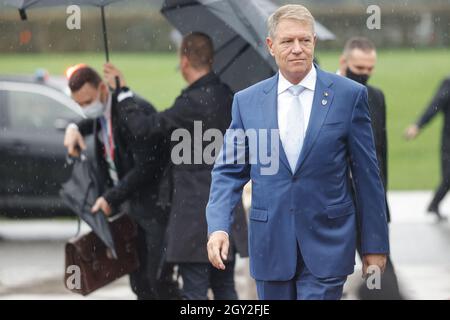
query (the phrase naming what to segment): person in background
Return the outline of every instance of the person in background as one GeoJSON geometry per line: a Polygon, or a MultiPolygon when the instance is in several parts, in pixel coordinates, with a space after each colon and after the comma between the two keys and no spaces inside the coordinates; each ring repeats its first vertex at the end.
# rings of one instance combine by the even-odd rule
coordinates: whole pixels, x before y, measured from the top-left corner
{"type": "Polygon", "coordinates": [[[155,109],[146,101],[136,96],[123,83],[119,83],[120,87],[113,92],[108,88],[116,86],[115,75],[110,65],[105,65],[105,82],[92,67],[81,65],[72,70],[69,80],[69,87],[73,98],[81,107],[87,119],[83,120],[77,124],[71,124],[67,127],[64,142],[70,156],[79,156],[79,151],[86,149],[85,136],[94,135],[97,170],[100,179],[103,183],[102,195],[98,198],[92,209],[93,214],[101,210],[107,217],[120,211],[125,211],[136,221],[138,228],[138,254],[140,262],[140,268],[130,275],[131,288],[140,300],[149,299],[169,299],[177,297],[177,286],[172,280],[172,269],[170,265],[162,267],[163,271],[159,270],[163,265],[161,261],[168,216],[167,210],[158,204],[160,183],[163,179],[168,156],[166,141],[159,136],[154,136],[145,147],[136,141],[132,126],[124,126],[124,116],[116,106],[128,104],[135,101],[145,113],[154,113],[155,109]],[[158,279],[158,273],[163,274],[158,279]]]}
{"type": "Polygon", "coordinates": [[[139,123],[136,135],[143,141],[151,140],[156,135],[162,134],[169,139],[178,128],[189,135],[193,142],[190,146],[188,162],[172,164],[173,196],[168,230],[167,261],[177,264],[183,283],[182,294],[184,299],[193,300],[208,300],[208,289],[211,288],[215,300],[234,300],[238,298],[234,281],[235,253],[239,252],[241,257],[248,257],[247,238],[247,226],[242,202],[236,206],[236,216],[231,235],[231,244],[226,271],[214,269],[209,263],[206,247],[207,239],[207,226],[204,212],[208,199],[212,165],[204,162],[196,163],[192,156],[199,150],[203,150],[210,142],[202,141],[195,143],[195,123],[199,124],[202,132],[212,129],[218,129],[223,135],[231,121],[231,106],[233,93],[213,71],[214,50],[212,40],[206,34],[195,32],[184,37],[180,48],[179,63],[181,73],[188,85],[176,99],[173,106],[160,113],[144,114],[141,108],[125,105],[116,106],[121,112],[126,109],[126,117],[130,123],[139,123]]]}
{"type": "Polygon", "coordinates": [[[443,216],[439,208],[439,205],[446,195],[450,188],[450,77],[443,80],[437,92],[423,114],[416,123],[409,126],[405,132],[405,137],[408,141],[416,138],[424,127],[434,119],[437,114],[442,113],[444,116],[444,124],[442,132],[441,152],[441,182],[437,189],[431,202],[428,207],[428,212],[435,214],[439,221],[447,220],[447,217],[443,216]]]}
{"type": "MultiPolygon", "coordinates": [[[[368,81],[372,75],[376,66],[377,58],[376,46],[369,39],[362,37],[353,37],[348,40],[339,61],[340,67],[340,74],[365,86],[368,91],[368,103],[377,157],[384,189],[387,193],[388,179],[388,165],[387,158],[388,150],[386,116],[386,104],[384,95],[381,90],[370,85],[368,85],[368,81]]],[[[359,295],[361,299],[399,300],[403,298],[400,292],[397,279],[390,255],[387,259],[385,274],[383,274],[381,284],[381,290],[369,290],[365,282],[360,286],[359,295]]],[[[390,212],[386,195],[386,211],[388,223],[390,221],[390,212]]],[[[360,248],[357,252],[361,253],[360,248]]]]}

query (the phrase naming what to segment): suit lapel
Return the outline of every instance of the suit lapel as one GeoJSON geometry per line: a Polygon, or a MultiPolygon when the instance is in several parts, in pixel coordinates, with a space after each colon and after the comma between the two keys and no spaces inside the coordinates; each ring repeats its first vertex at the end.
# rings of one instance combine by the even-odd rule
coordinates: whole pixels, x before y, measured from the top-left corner
{"type": "MultiPolygon", "coordinates": [[[[262,96],[262,101],[259,103],[262,107],[262,114],[265,120],[267,129],[268,129],[270,135],[272,129],[279,130],[278,123],[278,85],[278,72],[267,84],[264,89],[264,93],[262,96]]],[[[280,137],[278,139],[279,152],[279,156],[281,161],[287,168],[291,172],[290,166],[282,144],[280,137]]],[[[271,143],[271,139],[268,139],[268,150],[272,149],[271,143]]]]}
{"type": "Polygon", "coordinates": [[[311,113],[308,126],[305,137],[304,143],[296,167],[295,174],[300,169],[309,153],[322,127],[324,121],[332,104],[334,96],[334,92],[331,88],[332,82],[327,78],[325,73],[316,66],[317,74],[317,78],[311,113]]]}

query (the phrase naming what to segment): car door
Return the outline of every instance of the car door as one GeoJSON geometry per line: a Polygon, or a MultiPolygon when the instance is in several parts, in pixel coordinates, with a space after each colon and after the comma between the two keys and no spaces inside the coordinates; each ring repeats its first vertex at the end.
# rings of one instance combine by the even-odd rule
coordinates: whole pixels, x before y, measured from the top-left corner
{"type": "Polygon", "coordinates": [[[27,169],[25,163],[18,163],[16,155],[18,147],[14,138],[9,130],[9,125],[8,121],[9,117],[7,102],[7,92],[4,90],[0,90],[0,183],[0,208],[5,208],[11,200],[12,194],[16,194],[16,190],[20,190],[25,181],[27,173],[27,169]],[[10,168],[16,168],[13,170],[10,168]]]}
{"type": "Polygon", "coordinates": [[[25,212],[34,210],[55,211],[61,206],[58,194],[62,182],[68,179],[70,173],[66,165],[66,150],[63,145],[64,129],[69,122],[81,119],[67,105],[71,100],[62,93],[43,85],[37,84],[26,84],[20,83],[16,88],[9,83],[9,90],[4,90],[5,99],[7,108],[7,130],[1,137],[0,142],[6,155],[6,160],[2,160],[0,174],[7,176],[7,186],[6,190],[9,208],[25,212]]]}

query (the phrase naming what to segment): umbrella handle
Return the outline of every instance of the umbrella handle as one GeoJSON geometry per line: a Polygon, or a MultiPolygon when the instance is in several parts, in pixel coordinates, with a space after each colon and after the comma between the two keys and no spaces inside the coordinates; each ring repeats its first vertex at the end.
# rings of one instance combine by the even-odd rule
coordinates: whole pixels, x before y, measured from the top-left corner
{"type": "Polygon", "coordinates": [[[19,12],[21,20],[23,21],[27,20],[27,14],[25,9],[23,8],[24,9],[19,9],[19,12]]]}
{"type": "Polygon", "coordinates": [[[106,62],[109,62],[109,51],[107,37],[107,32],[105,16],[104,6],[101,6],[101,12],[102,26],[104,45],[106,58],[106,62]]]}

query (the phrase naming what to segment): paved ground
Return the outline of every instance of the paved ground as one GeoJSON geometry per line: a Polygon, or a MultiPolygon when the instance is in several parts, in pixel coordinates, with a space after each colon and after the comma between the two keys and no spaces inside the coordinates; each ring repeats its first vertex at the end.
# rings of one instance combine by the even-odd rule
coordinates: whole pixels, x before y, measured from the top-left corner
{"type": "MultiPolygon", "coordinates": [[[[450,299],[450,222],[437,223],[432,215],[425,215],[425,208],[431,196],[430,192],[393,192],[388,195],[393,219],[391,226],[391,236],[392,258],[397,271],[403,293],[410,299],[450,299]]],[[[0,299],[86,299],[74,294],[69,293],[63,286],[64,250],[64,241],[76,233],[76,223],[69,221],[54,221],[50,220],[32,221],[18,221],[0,220],[0,272],[0,299]]],[[[125,277],[91,295],[88,299],[135,299],[128,285],[128,279],[125,277]]],[[[248,259],[238,260],[236,271],[236,283],[240,299],[256,299],[253,281],[248,276],[248,259]]],[[[350,278],[345,288],[345,299],[356,299],[355,290],[360,282],[360,265],[358,260],[357,270],[350,278]]],[[[444,215],[450,216],[450,200],[446,200],[442,206],[444,215]]]]}

